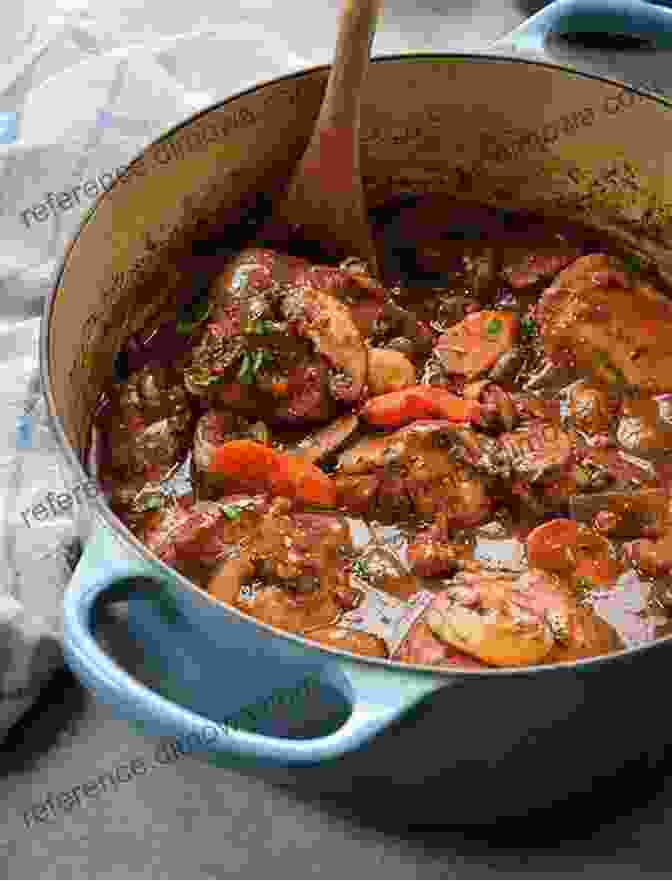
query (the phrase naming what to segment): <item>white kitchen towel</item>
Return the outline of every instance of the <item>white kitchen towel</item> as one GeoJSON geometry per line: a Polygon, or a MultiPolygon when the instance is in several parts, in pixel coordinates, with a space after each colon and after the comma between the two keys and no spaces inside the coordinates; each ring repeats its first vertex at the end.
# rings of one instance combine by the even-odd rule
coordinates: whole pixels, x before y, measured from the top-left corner
{"type": "Polygon", "coordinates": [[[74,519],[78,506],[66,513],[32,516],[33,508],[45,502],[48,492],[68,492],[69,479],[47,420],[37,367],[40,317],[46,293],[66,247],[87,209],[127,162],[162,132],[197,111],[260,80],[269,79],[308,65],[312,60],[296,55],[284,40],[254,21],[236,20],[211,26],[201,21],[190,33],[174,35],[129,26],[129,18],[117,21],[108,9],[93,17],[82,2],[61,0],[59,14],[43,15],[36,1],[9,23],[0,36],[0,740],[37,697],[42,686],[61,663],[61,597],[81,551],[74,519]],[[35,210],[77,186],[82,186],[80,204],[61,198],[59,211],[35,210]]]}

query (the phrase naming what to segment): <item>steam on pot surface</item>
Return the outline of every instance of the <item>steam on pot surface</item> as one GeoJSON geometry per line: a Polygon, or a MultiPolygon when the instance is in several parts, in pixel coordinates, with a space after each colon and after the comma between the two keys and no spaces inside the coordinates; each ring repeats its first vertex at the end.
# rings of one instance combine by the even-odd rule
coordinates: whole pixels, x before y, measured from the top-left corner
{"type": "Polygon", "coordinates": [[[623,246],[575,224],[429,196],[387,204],[370,218],[386,276],[377,281],[356,258],[333,266],[253,246],[223,261],[213,283],[170,320],[129,338],[96,412],[97,476],[113,510],[152,552],[226,604],[317,643],[365,655],[450,668],[518,667],[591,657],[646,643],[671,631],[672,614],[672,520],[668,509],[672,439],[672,302],[657,269],[624,252],[623,246]]]}

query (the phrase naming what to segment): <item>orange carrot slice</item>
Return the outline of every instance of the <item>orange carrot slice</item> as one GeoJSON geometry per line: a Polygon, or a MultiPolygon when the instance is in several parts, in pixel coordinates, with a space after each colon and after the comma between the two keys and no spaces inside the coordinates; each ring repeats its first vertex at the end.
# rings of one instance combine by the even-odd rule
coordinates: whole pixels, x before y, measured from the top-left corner
{"type": "Polygon", "coordinates": [[[297,499],[309,503],[332,507],[336,501],[336,491],[331,479],[317,467],[301,458],[278,452],[267,446],[251,440],[234,440],[219,446],[212,455],[208,471],[229,477],[258,482],[267,486],[273,494],[297,499]]]}
{"type": "Polygon", "coordinates": [[[591,585],[597,587],[611,587],[624,570],[622,565],[615,559],[606,556],[595,559],[585,558],[579,561],[574,572],[574,581],[577,586],[584,589],[589,589],[591,585]]]}
{"type": "Polygon", "coordinates": [[[443,389],[430,386],[416,385],[396,392],[392,392],[369,399],[361,413],[364,419],[372,425],[392,427],[408,424],[418,419],[439,418],[457,422],[478,421],[481,411],[480,403],[473,400],[465,400],[443,389]]]}
{"type": "Polygon", "coordinates": [[[530,568],[538,568],[546,570],[561,572],[573,570],[575,563],[574,551],[579,539],[579,527],[575,521],[563,518],[558,518],[542,524],[533,529],[528,536],[526,545],[528,561],[530,568]]]}
{"type": "Polygon", "coordinates": [[[336,491],[332,480],[316,466],[301,457],[277,453],[274,471],[269,480],[272,489],[275,494],[299,499],[307,503],[331,507],[336,505],[336,491]]]}

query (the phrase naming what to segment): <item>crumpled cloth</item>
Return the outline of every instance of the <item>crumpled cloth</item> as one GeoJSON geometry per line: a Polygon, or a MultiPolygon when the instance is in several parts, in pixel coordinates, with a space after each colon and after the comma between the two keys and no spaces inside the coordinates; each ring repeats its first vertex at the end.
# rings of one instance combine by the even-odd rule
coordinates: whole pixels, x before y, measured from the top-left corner
{"type": "MultiPolygon", "coordinates": [[[[47,502],[47,493],[66,493],[73,483],[48,423],[38,370],[39,326],[44,300],[66,247],[86,211],[116,172],[157,136],[191,114],[250,85],[329,59],[324,54],[306,58],[295,54],[284,40],[255,21],[237,20],[228,25],[202,26],[178,35],[131,33],[114,20],[114,10],[108,5],[101,16],[94,18],[83,8],[48,16],[36,12],[33,24],[24,4],[4,10],[0,41],[0,740],[33,702],[53,672],[62,664],[61,637],[62,595],[82,550],[76,529],[77,503],[69,512],[35,516],[35,507],[47,502]],[[79,204],[60,196],[81,184],[79,204]]],[[[199,20],[194,15],[184,21],[188,26],[199,20]]],[[[67,6],[84,6],[77,0],[69,0],[67,6]]]]}

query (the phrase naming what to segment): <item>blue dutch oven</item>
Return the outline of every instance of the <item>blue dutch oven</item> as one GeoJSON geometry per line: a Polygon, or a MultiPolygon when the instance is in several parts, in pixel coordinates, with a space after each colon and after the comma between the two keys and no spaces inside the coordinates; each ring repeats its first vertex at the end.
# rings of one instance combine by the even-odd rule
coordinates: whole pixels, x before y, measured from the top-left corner
{"type": "MultiPolygon", "coordinates": [[[[190,738],[213,764],[239,767],[309,791],[396,805],[409,822],[467,822],[521,814],[579,792],[586,792],[633,759],[657,760],[667,744],[655,711],[661,667],[670,654],[667,638],[606,657],[552,667],[453,671],[411,666],[325,649],[261,623],[217,601],[147,551],[100,499],[92,500],[83,517],[84,552],[64,599],[66,661],[84,684],[122,716],[155,735],[190,738]],[[157,675],[151,687],[112,658],[96,639],[96,615],[103,604],[120,598],[128,601],[128,630],[157,675]],[[308,699],[293,703],[293,723],[275,710],[308,681],[319,696],[320,715],[308,699]],[[265,713],[241,712],[264,705],[265,713]]],[[[594,75],[598,66],[629,58],[666,60],[672,44],[672,11],[635,0],[558,0],[523,24],[486,55],[414,55],[374,59],[363,105],[363,166],[367,196],[372,207],[401,192],[448,192],[460,197],[585,220],[657,260],[663,273],[672,276],[672,176],[667,172],[665,144],[672,143],[672,113],[656,82],[639,82],[640,89],[594,75]],[[581,54],[591,72],[581,74],[566,65],[572,53],[581,54]],[[592,49],[607,34],[613,45],[601,60],[592,49]],[[591,49],[577,50],[576,35],[591,49]]],[[[65,257],[44,314],[41,347],[42,371],[52,419],[75,484],[88,480],[84,464],[95,403],[124,341],[151,317],[174,314],[175,301],[188,285],[180,260],[210,238],[236,242],[254,200],[284,181],[306,142],[325,84],[326,68],[316,68],[260,85],[194,116],[147,148],[86,217],[65,257]]]]}

